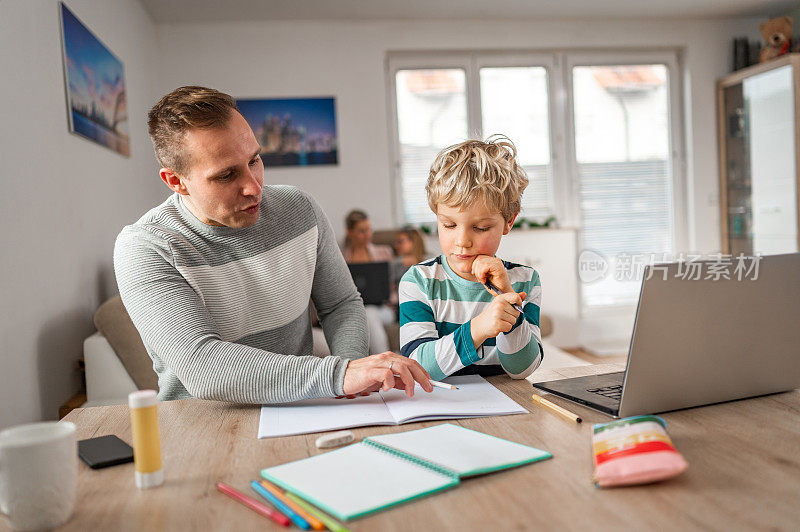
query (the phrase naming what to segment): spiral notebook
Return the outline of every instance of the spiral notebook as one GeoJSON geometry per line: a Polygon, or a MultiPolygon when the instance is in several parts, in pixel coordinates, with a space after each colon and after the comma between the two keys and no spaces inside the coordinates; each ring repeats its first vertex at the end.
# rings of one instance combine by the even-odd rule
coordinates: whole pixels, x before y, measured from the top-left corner
{"type": "Polygon", "coordinates": [[[458,485],[461,478],[507,469],[550,458],[551,454],[545,451],[451,424],[441,424],[434,427],[366,438],[360,442],[337,450],[281,465],[264,469],[260,472],[264,478],[299,496],[340,519],[347,520],[360,517],[458,485]]]}

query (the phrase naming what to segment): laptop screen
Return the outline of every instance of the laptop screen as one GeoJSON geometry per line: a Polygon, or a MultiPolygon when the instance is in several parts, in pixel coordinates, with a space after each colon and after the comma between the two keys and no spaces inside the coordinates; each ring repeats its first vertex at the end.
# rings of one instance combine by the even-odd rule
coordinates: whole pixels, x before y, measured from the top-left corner
{"type": "Polygon", "coordinates": [[[389,262],[368,262],[368,263],[348,264],[354,282],[365,304],[370,305],[381,305],[389,301],[390,297],[390,266],[389,262]]]}

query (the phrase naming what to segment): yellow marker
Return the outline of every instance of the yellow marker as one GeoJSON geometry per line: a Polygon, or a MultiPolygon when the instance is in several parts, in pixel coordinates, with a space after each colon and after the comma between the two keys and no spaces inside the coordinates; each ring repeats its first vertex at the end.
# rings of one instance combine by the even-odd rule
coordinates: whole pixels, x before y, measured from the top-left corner
{"type": "Polygon", "coordinates": [[[160,486],[163,482],[157,407],[157,393],[152,390],[140,390],[129,394],[129,405],[131,416],[131,423],[134,455],[135,481],[138,488],[145,489],[160,486]]]}

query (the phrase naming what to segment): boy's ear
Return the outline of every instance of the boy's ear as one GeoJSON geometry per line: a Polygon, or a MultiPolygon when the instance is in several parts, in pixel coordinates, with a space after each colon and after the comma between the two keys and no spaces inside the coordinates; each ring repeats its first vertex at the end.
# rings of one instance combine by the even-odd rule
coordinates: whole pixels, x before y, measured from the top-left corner
{"type": "Polygon", "coordinates": [[[517,211],[511,218],[511,219],[507,221],[504,227],[503,235],[505,235],[509,233],[519,213],[519,211],[517,211]]]}

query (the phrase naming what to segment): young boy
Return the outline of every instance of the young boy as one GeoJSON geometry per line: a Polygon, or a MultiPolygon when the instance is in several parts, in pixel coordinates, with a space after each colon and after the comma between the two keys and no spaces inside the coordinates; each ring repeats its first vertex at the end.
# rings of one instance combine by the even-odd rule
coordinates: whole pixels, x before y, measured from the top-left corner
{"type": "Polygon", "coordinates": [[[435,259],[412,266],[399,284],[401,354],[417,361],[428,371],[432,379],[440,380],[467,366],[499,364],[511,378],[525,378],[539,366],[543,356],[539,326],[541,287],[537,272],[529,267],[503,261],[495,257],[502,236],[509,232],[520,209],[520,199],[528,183],[526,174],[516,161],[516,148],[506,137],[484,141],[470,140],[442,150],[432,165],[426,187],[428,204],[437,217],[439,240],[443,254],[435,259]],[[489,292],[486,281],[498,289],[498,293],[489,292]],[[523,306],[521,314],[513,305],[523,306]]]}

